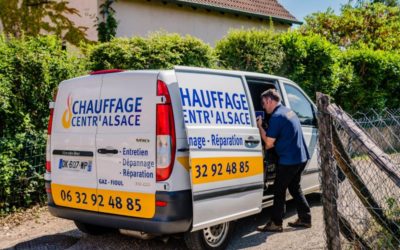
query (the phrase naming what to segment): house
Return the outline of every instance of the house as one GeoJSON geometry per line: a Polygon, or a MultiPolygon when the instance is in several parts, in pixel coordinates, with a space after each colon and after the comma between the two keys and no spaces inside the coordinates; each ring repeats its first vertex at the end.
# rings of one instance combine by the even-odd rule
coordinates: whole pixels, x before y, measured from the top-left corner
{"type": "MultiPolygon", "coordinates": [[[[115,17],[118,22],[116,37],[145,36],[152,32],[159,31],[174,32],[183,35],[189,34],[199,38],[212,45],[218,40],[225,36],[230,29],[235,28],[270,28],[272,20],[274,29],[279,31],[286,30],[294,24],[302,24],[291,14],[276,0],[117,0],[111,5],[115,12],[115,17]]],[[[100,6],[105,0],[69,0],[69,6],[77,9],[80,13],[80,17],[76,16],[71,17],[78,26],[88,26],[87,35],[90,40],[97,40],[97,35],[96,24],[103,19],[99,13],[100,6]]]]}

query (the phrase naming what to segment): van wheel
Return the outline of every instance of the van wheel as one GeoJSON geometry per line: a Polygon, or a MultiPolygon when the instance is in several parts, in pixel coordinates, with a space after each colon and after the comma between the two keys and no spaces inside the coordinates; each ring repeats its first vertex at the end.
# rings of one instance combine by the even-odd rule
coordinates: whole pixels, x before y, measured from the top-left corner
{"type": "Polygon", "coordinates": [[[185,233],[184,238],[185,238],[185,242],[188,248],[194,250],[210,249],[217,250],[221,250],[226,248],[233,233],[234,229],[234,222],[228,222],[220,224],[214,226],[197,231],[193,232],[189,232],[185,233]]]}
{"type": "Polygon", "coordinates": [[[114,229],[100,226],[91,224],[83,223],[78,221],[74,221],[75,224],[79,230],[87,234],[94,235],[100,235],[108,233],[114,231],[114,229]]]}

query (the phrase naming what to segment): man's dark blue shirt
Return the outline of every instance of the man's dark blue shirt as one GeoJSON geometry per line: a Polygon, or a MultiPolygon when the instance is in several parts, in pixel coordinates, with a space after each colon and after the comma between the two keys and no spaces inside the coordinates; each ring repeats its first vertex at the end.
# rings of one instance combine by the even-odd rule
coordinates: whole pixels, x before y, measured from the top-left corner
{"type": "Polygon", "coordinates": [[[279,164],[286,165],[293,165],[303,163],[310,159],[309,153],[304,139],[299,119],[295,113],[291,110],[283,105],[279,104],[273,112],[269,121],[269,125],[266,133],[267,137],[274,138],[276,139],[274,146],[277,153],[279,157],[279,164]]]}

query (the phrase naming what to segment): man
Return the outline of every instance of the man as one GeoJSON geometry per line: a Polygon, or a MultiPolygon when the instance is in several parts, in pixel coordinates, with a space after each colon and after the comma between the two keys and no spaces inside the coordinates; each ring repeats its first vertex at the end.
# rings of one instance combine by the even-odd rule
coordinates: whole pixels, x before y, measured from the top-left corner
{"type": "Polygon", "coordinates": [[[269,89],[261,95],[263,109],[271,116],[267,130],[266,132],[262,126],[262,121],[261,117],[257,117],[257,124],[263,141],[267,150],[274,147],[279,158],[276,170],[276,177],[274,185],[274,201],[272,211],[271,221],[265,225],[258,227],[258,231],[264,231],[283,232],[282,226],[286,196],[286,190],[288,189],[295,202],[297,208],[298,218],[296,221],[288,223],[289,226],[311,228],[311,216],[309,206],[304,196],[300,185],[301,175],[307,163],[310,158],[303,136],[299,119],[293,111],[280,104],[280,96],[277,91],[273,89],[269,89]]]}

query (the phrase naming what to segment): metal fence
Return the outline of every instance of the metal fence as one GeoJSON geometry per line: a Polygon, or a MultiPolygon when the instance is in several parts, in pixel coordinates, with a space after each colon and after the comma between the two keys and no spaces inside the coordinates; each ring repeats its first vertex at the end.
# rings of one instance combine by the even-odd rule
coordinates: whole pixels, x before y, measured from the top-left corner
{"type": "Polygon", "coordinates": [[[0,216],[5,215],[19,208],[28,207],[33,204],[42,203],[45,201],[45,193],[43,175],[45,168],[45,149],[46,135],[38,133],[34,134],[20,133],[12,137],[0,137],[0,216]]]}
{"type": "Polygon", "coordinates": [[[367,113],[358,113],[351,116],[346,113],[335,105],[329,103],[329,98],[321,93],[318,97],[319,119],[319,141],[320,145],[319,156],[322,171],[321,182],[327,245],[328,249],[400,249],[400,110],[384,110],[380,112],[373,110],[367,113]]]}

